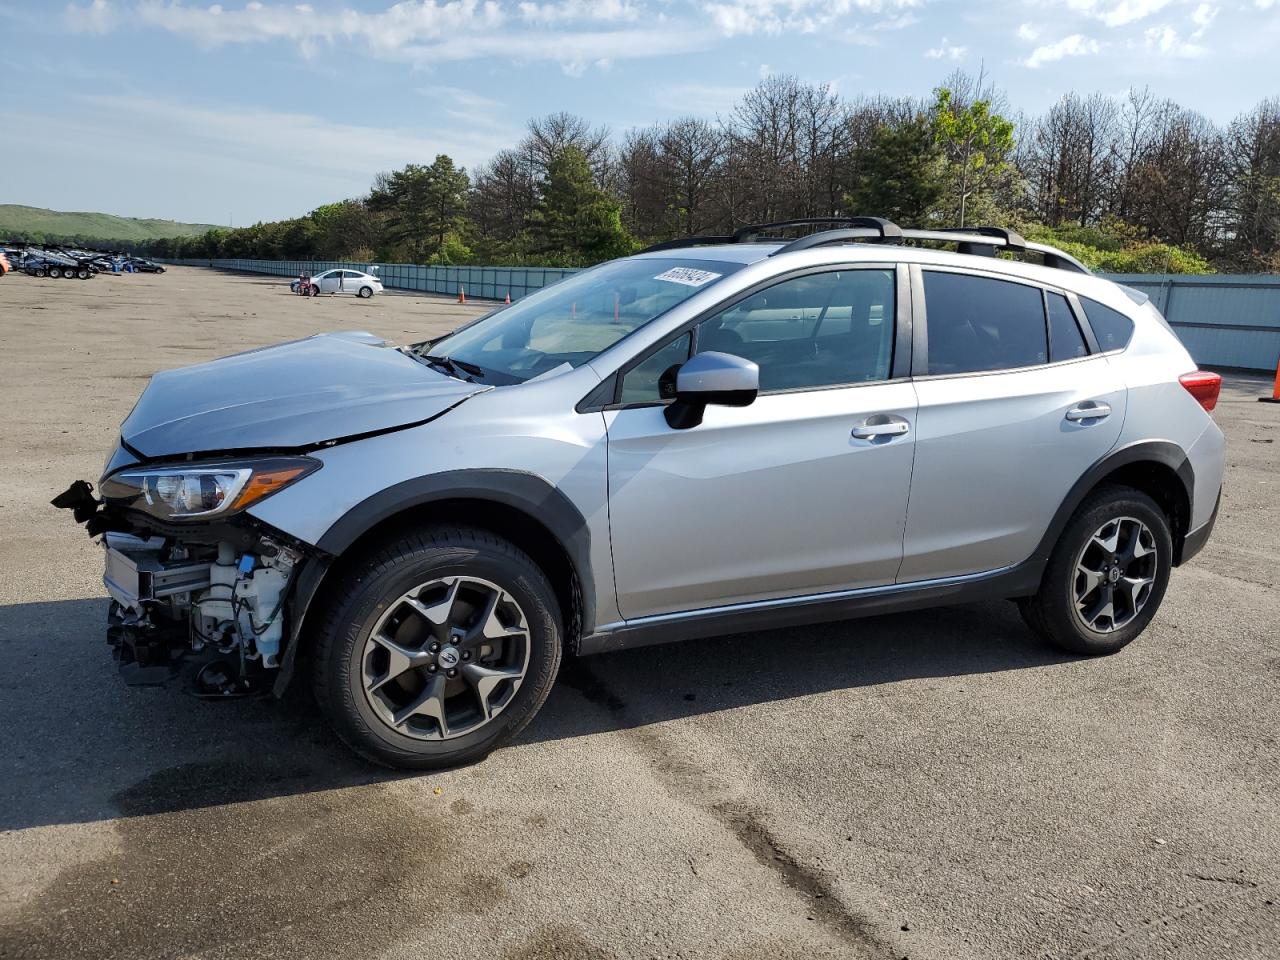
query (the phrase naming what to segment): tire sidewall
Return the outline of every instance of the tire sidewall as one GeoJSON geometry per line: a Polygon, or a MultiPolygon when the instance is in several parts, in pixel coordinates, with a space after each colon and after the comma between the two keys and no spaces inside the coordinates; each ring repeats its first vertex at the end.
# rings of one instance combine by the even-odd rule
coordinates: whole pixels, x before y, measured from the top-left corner
{"type": "Polygon", "coordinates": [[[551,589],[533,563],[522,557],[459,544],[441,544],[404,552],[391,563],[365,572],[338,607],[332,620],[333,632],[319,667],[325,672],[317,681],[331,686],[332,719],[344,739],[367,757],[397,765],[453,765],[482,757],[529,722],[545,699],[558,669],[560,654],[559,612],[551,589]],[[512,701],[497,717],[470,734],[443,741],[424,741],[395,732],[378,716],[364,694],[361,661],[367,636],[389,605],[420,584],[451,575],[473,576],[493,582],[513,595],[524,613],[529,629],[529,661],[526,675],[512,701]]]}
{"type": "Polygon", "coordinates": [[[372,288],[365,286],[360,288],[359,295],[362,298],[367,299],[372,297],[373,293],[372,288]]]}
{"type": "Polygon", "coordinates": [[[1106,654],[1121,649],[1143,632],[1159,610],[1168,586],[1172,565],[1172,535],[1166,515],[1151,498],[1137,491],[1118,490],[1103,495],[1080,512],[1065,531],[1048,571],[1051,603],[1046,613],[1066,626],[1072,645],[1087,653],[1106,654]],[[1093,534],[1110,520],[1129,515],[1141,521],[1152,531],[1156,546],[1158,567],[1151,594],[1140,613],[1124,627],[1110,633],[1099,633],[1085,626],[1076,612],[1074,592],[1075,568],[1078,556],[1093,534]]]}

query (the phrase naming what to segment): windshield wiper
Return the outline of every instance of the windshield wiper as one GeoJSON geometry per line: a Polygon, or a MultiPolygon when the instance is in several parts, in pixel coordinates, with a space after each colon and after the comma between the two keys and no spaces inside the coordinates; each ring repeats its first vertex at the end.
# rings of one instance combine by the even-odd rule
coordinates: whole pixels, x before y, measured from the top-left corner
{"type": "Polygon", "coordinates": [[[416,352],[412,354],[427,363],[439,367],[451,375],[468,382],[479,382],[476,378],[483,376],[484,372],[483,368],[478,365],[446,356],[439,356],[416,352]]]}

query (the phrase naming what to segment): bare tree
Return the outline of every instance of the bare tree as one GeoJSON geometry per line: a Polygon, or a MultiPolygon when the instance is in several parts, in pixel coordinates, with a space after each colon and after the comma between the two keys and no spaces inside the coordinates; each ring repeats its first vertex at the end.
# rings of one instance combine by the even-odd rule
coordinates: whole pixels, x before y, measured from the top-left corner
{"type": "Polygon", "coordinates": [[[1227,168],[1223,136],[1210,120],[1193,111],[1174,108],[1161,112],[1148,144],[1132,172],[1132,199],[1129,219],[1154,238],[1174,244],[1211,248],[1219,238],[1224,227],[1223,214],[1227,196],[1227,168]]]}
{"type": "Polygon", "coordinates": [[[513,150],[501,151],[489,164],[478,169],[474,175],[469,207],[469,213],[473,228],[479,239],[496,243],[509,243],[522,232],[536,199],[536,188],[527,159],[523,154],[513,150]]]}
{"type": "Polygon", "coordinates": [[[1096,221],[1104,209],[1115,171],[1117,134],[1117,107],[1112,99],[1098,93],[1084,99],[1070,92],[1061,98],[1030,130],[1020,161],[1031,186],[1033,207],[1037,217],[1050,226],[1072,221],[1082,226],[1096,221]]]}
{"type": "Polygon", "coordinates": [[[1251,111],[1235,118],[1226,134],[1226,151],[1228,156],[1227,247],[1235,263],[1250,269],[1280,270],[1280,98],[1271,98],[1261,102],[1251,111]]]}

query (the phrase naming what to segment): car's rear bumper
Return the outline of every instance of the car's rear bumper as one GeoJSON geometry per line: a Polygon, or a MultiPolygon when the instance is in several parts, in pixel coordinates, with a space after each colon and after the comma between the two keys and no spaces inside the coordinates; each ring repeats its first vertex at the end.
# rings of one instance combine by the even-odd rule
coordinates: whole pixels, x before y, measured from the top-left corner
{"type": "Polygon", "coordinates": [[[1221,492],[1220,492],[1208,521],[1186,535],[1184,539],[1181,553],[1180,562],[1184,563],[1196,556],[1203,548],[1212,532],[1217,519],[1221,501],[1221,492]]]}

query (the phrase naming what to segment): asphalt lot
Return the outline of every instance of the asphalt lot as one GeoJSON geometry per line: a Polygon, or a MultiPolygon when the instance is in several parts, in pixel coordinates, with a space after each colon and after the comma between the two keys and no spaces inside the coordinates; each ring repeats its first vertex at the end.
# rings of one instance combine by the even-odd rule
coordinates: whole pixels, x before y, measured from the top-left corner
{"type": "Polygon", "coordinates": [[[48,499],[76,478],[96,479],[117,427],[153,371],[327,329],[368,329],[402,343],[448,329],[484,308],[413,295],[311,300],[289,296],[284,281],[177,268],[162,276],[100,277],[90,282],[6,277],[0,284],[0,725],[0,957],[721,958],[1273,958],[1280,954],[1280,468],[1280,407],[1253,402],[1270,385],[1260,378],[1231,377],[1215,416],[1230,437],[1228,481],[1217,531],[1197,560],[1176,571],[1163,609],[1141,640],[1114,658],[1080,661],[1039,646],[1008,603],[993,603],[610,654],[572,664],[522,740],[479,765],[441,775],[398,777],[361,765],[334,743],[308,698],[208,704],[175,689],[124,688],[102,637],[106,606],[99,551],[48,499]]]}

